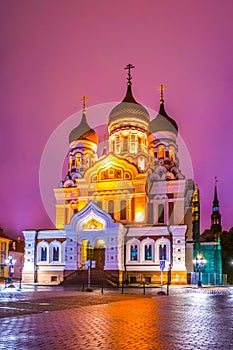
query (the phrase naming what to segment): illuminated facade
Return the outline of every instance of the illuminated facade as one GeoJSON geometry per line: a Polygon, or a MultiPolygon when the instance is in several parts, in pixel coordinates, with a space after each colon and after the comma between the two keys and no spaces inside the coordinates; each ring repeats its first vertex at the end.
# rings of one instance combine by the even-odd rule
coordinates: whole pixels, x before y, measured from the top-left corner
{"type": "Polygon", "coordinates": [[[5,262],[9,255],[9,247],[11,241],[12,241],[3,231],[1,227],[0,230],[0,280],[3,280],[7,278],[8,276],[8,267],[5,262]]]}
{"type": "Polygon", "coordinates": [[[24,230],[25,242],[25,261],[23,273],[23,281],[36,281],[40,282],[61,281],[67,276],[78,270],[82,270],[85,262],[90,259],[96,261],[96,269],[101,269],[115,277],[120,281],[137,282],[144,281],[155,283],[160,282],[160,265],[163,260],[165,265],[164,280],[166,282],[169,274],[172,283],[187,283],[187,271],[192,271],[193,248],[192,231],[192,201],[193,181],[185,178],[179,167],[177,139],[178,128],[176,122],[167,115],[164,104],[163,88],[161,84],[160,110],[156,118],[152,120],[147,110],[136,101],[132,93],[130,70],[132,66],[128,65],[128,83],[125,98],[110,113],[108,123],[108,146],[105,142],[102,156],[98,156],[98,134],[88,125],[86,107],[86,97],[83,98],[83,110],[81,123],[69,134],[68,171],[66,178],[54,192],[56,203],[56,230],[24,230]]]}

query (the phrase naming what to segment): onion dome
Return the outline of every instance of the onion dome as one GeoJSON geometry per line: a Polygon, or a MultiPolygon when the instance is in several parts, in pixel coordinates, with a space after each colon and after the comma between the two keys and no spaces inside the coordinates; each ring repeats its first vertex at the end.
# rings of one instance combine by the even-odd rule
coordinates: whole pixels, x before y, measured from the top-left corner
{"type": "Polygon", "coordinates": [[[164,86],[162,84],[160,87],[161,91],[160,104],[159,114],[151,121],[150,128],[151,133],[162,131],[168,131],[177,134],[178,132],[178,127],[176,122],[175,121],[175,120],[168,116],[165,110],[164,104],[163,91],[164,86]]]}
{"type": "Polygon", "coordinates": [[[72,143],[73,141],[82,140],[90,141],[96,144],[97,146],[98,142],[98,136],[96,132],[88,125],[86,117],[86,106],[85,101],[88,99],[85,97],[84,96],[82,100],[84,101],[83,105],[82,118],[80,123],[77,127],[72,130],[69,136],[69,143],[72,143]]]}
{"type": "Polygon", "coordinates": [[[131,82],[130,68],[135,68],[131,65],[127,65],[126,69],[129,69],[127,91],[125,96],[121,103],[114,107],[110,113],[109,118],[109,124],[108,122],[110,132],[114,130],[119,126],[123,127],[131,126],[135,126],[140,128],[146,131],[148,131],[149,126],[150,118],[148,111],[140,104],[136,101],[132,93],[131,82]]]}

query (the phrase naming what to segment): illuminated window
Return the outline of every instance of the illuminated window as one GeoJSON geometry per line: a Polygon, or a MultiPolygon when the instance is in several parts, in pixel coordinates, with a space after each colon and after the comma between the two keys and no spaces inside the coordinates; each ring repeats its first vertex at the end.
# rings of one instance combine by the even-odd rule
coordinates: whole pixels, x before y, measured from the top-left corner
{"type": "Polygon", "coordinates": [[[81,156],[78,152],[78,154],[76,154],[76,161],[75,162],[76,168],[79,168],[81,165],[81,156]]]}
{"type": "Polygon", "coordinates": [[[101,229],[103,228],[103,224],[102,223],[97,221],[97,220],[93,218],[83,224],[82,229],[85,230],[101,229]]]}
{"type": "Polygon", "coordinates": [[[167,246],[165,245],[159,245],[159,260],[167,260],[167,246]]]}
{"type": "Polygon", "coordinates": [[[137,150],[136,145],[136,136],[135,134],[131,134],[130,139],[130,153],[136,153],[137,150]]]}
{"type": "Polygon", "coordinates": [[[142,141],[141,137],[138,137],[138,152],[141,152],[142,148],[142,141]]]}
{"type": "Polygon", "coordinates": [[[90,154],[86,155],[86,166],[89,167],[90,165],[90,155],[88,155],[90,154]]]}
{"type": "Polygon", "coordinates": [[[72,167],[72,156],[70,156],[69,159],[69,169],[73,168],[72,167]]]}
{"type": "Polygon", "coordinates": [[[174,147],[170,147],[169,150],[169,157],[171,161],[174,161],[174,147]]]}
{"type": "Polygon", "coordinates": [[[122,200],[120,203],[120,220],[126,220],[126,200],[122,200]]]}
{"type": "Polygon", "coordinates": [[[137,261],[138,259],[138,246],[136,245],[131,245],[130,250],[130,260],[133,261],[137,261]]]}
{"type": "Polygon", "coordinates": [[[145,246],[145,260],[152,260],[152,245],[150,244],[146,245],[145,246]]]}
{"type": "Polygon", "coordinates": [[[128,149],[128,136],[123,136],[123,152],[126,152],[128,149]]]}
{"type": "Polygon", "coordinates": [[[37,261],[40,262],[48,262],[49,260],[48,251],[49,253],[49,246],[48,242],[44,241],[41,241],[37,246],[37,261]]]}
{"type": "Polygon", "coordinates": [[[59,247],[58,246],[54,246],[53,249],[53,253],[52,260],[55,261],[59,261],[59,247]]]}
{"type": "Polygon", "coordinates": [[[161,144],[158,148],[158,158],[160,159],[164,159],[164,146],[162,145],[161,144]]]}
{"type": "Polygon", "coordinates": [[[164,206],[163,204],[159,204],[158,207],[158,222],[159,224],[163,224],[165,220],[164,219],[164,206]]]}
{"type": "Polygon", "coordinates": [[[47,247],[41,247],[41,261],[47,261],[47,247]]]}
{"type": "Polygon", "coordinates": [[[112,200],[108,202],[108,213],[112,216],[110,217],[114,218],[114,200],[113,202],[112,200]]]}
{"type": "Polygon", "coordinates": [[[145,170],[145,159],[143,158],[139,158],[138,161],[138,166],[140,170],[145,170]]]}

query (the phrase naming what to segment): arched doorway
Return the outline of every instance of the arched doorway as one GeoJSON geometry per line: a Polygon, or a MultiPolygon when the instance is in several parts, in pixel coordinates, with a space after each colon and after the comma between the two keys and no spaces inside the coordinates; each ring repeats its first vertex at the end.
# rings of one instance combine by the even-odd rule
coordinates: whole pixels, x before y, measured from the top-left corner
{"type": "Polygon", "coordinates": [[[97,239],[95,242],[93,253],[93,260],[97,261],[96,262],[96,268],[98,268],[103,269],[105,264],[105,240],[103,239],[97,239]]]}
{"type": "Polygon", "coordinates": [[[86,240],[82,240],[81,245],[81,265],[83,266],[87,260],[94,260],[93,257],[93,247],[91,245],[89,240],[85,239],[86,240]]]}

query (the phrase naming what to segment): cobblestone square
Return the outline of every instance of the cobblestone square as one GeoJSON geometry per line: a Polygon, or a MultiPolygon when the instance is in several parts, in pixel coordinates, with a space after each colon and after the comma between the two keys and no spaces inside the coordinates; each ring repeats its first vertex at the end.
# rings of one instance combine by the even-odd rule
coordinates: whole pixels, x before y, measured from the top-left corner
{"type": "Polygon", "coordinates": [[[128,293],[122,295],[118,292],[107,292],[103,295],[99,292],[87,293],[52,288],[47,290],[34,292],[15,291],[1,292],[0,312],[1,320],[0,331],[1,329],[0,349],[15,350],[13,349],[27,350],[44,349],[57,350],[111,349],[116,350],[121,349],[160,350],[181,349],[185,350],[196,349],[233,349],[233,297],[231,293],[224,295],[205,293],[188,293],[184,288],[178,292],[171,292],[169,296],[159,296],[155,293],[149,293],[145,295],[128,293]],[[7,313],[3,312],[8,309],[7,313]]]}

